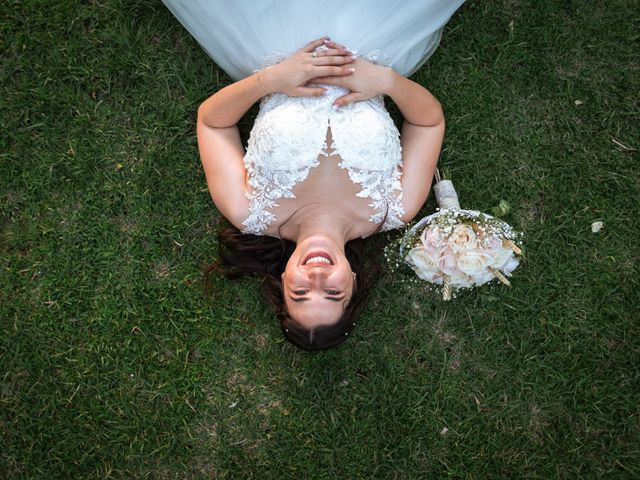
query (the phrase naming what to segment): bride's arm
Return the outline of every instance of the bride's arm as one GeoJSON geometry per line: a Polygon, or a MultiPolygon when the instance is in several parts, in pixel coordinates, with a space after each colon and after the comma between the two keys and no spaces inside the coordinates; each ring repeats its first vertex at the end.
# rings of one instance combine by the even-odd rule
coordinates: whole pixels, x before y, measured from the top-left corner
{"type": "Polygon", "coordinates": [[[266,93],[262,90],[257,75],[252,75],[217,92],[200,105],[198,110],[197,133],[199,151],[210,195],[219,212],[237,228],[241,230],[243,221],[249,216],[249,202],[246,196],[247,178],[243,160],[244,150],[237,125],[238,120],[250,107],[266,93]]]}
{"type": "Polygon", "coordinates": [[[424,203],[429,193],[444,134],[445,124],[441,105],[428,90],[387,67],[377,65],[359,58],[354,64],[355,73],[348,77],[334,77],[322,79],[322,83],[342,86],[348,89],[349,93],[337,99],[334,103],[338,109],[351,102],[365,100],[379,94],[386,94],[396,103],[405,119],[401,135],[403,167],[401,180],[403,195],[403,206],[406,214],[401,219],[406,223],[414,218],[424,203]]]}
{"type": "Polygon", "coordinates": [[[433,126],[421,126],[405,121],[402,127],[401,138],[403,165],[401,181],[403,196],[403,206],[405,212],[401,220],[406,223],[412,220],[422,207],[429,194],[444,135],[445,125],[444,120],[433,126]]]}
{"type": "Polygon", "coordinates": [[[441,148],[445,129],[445,122],[441,105],[429,91],[420,85],[398,74],[393,72],[391,85],[387,93],[399,108],[405,119],[402,127],[401,136],[403,167],[401,180],[403,195],[403,205],[405,213],[402,219],[405,223],[413,219],[422,207],[428,196],[441,148]]]}
{"type": "Polygon", "coordinates": [[[211,196],[218,210],[236,227],[240,229],[248,214],[248,201],[246,197],[246,172],[243,161],[244,151],[236,124],[251,106],[262,97],[269,93],[282,92],[292,96],[321,95],[325,89],[306,85],[309,79],[331,75],[348,75],[352,73],[350,68],[343,66],[353,61],[351,54],[343,47],[323,38],[310,43],[284,61],[226,87],[217,92],[205,101],[198,109],[197,134],[200,155],[211,196]],[[324,45],[329,48],[318,51],[318,57],[312,57],[313,50],[324,45]]]}

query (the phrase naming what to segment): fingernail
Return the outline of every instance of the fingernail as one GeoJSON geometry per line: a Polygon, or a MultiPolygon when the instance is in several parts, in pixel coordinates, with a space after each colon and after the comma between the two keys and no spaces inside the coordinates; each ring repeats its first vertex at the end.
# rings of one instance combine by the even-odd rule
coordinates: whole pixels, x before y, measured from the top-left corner
{"type": "Polygon", "coordinates": [[[356,60],[357,57],[355,55],[351,55],[351,60],[356,60]]]}
{"type": "Polygon", "coordinates": [[[330,37],[326,37],[324,40],[325,43],[327,43],[331,41],[330,37]]]}
{"type": "Polygon", "coordinates": [[[349,71],[353,73],[354,71],[355,73],[355,68],[349,68],[349,71]]]}
{"type": "Polygon", "coordinates": [[[339,105],[334,103],[332,106],[333,109],[336,110],[339,108],[339,105]]]}

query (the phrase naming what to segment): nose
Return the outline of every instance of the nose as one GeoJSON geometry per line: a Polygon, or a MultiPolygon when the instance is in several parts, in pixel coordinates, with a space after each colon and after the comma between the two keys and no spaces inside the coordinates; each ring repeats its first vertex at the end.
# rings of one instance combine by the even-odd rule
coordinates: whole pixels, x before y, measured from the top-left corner
{"type": "Polygon", "coordinates": [[[328,277],[329,273],[326,268],[322,267],[313,267],[315,268],[311,268],[308,272],[308,275],[309,279],[313,282],[318,282],[324,280],[328,277]]]}

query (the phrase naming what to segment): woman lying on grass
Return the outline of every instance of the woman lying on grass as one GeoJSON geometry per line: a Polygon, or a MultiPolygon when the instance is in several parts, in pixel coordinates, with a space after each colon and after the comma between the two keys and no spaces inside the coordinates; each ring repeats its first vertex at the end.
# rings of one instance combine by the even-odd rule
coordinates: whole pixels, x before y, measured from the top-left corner
{"type": "Polygon", "coordinates": [[[248,273],[261,275],[264,296],[274,307],[285,337],[302,349],[317,350],[340,345],[352,331],[368,290],[361,258],[361,240],[377,232],[401,227],[418,213],[428,195],[444,132],[444,117],[439,103],[424,87],[404,77],[418,67],[436,48],[442,27],[461,2],[434,0],[423,2],[353,2],[338,9],[325,2],[321,8],[306,2],[293,2],[285,8],[260,12],[259,18],[242,5],[220,4],[210,10],[186,1],[164,1],[224,69],[239,80],[212,95],[199,108],[197,129],[200,154],[211,195],[219,210],[233,226],[220,234],[221,261],[208,268],[207,273],[219,271],[231,279],[248,273]],[[245,152],[236,123],[260,99],[260,108],[245,152]],[[289,54],[274,57],[273,52],[292,52],[293,42],[320,29],[331,32],[364,56],[324,36],[289,54]],[[391,97],[404,117],[401,138],[384,105],[383,95],[391,97]],[[271,64],[259,70],[261,63],[270,58],[271,64]],[[416,24],[416,15],[425,20],[416,24]]]}

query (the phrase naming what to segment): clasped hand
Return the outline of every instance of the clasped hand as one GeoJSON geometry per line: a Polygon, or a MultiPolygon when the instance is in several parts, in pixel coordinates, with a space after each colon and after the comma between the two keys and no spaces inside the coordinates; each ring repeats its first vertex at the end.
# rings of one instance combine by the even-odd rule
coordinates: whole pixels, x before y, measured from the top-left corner
{"type": "Polygon", "coordinates": [[[333,104],[337,106],[342,106],[355,101],[365,100],[379,94],[387,92],[393,71],[387,67],[381,67],[362,59],[357,59],[347,48],[332,41],[325,37],[311,42],[299,50],[282,62],[264,69],[260,73],[260,81],[264,89],[269,92],[281,92],[291,96],[321,96],[325,90],[321,85],[335,85],[349,89],[349,93],[339,98],[333,104]]]}

